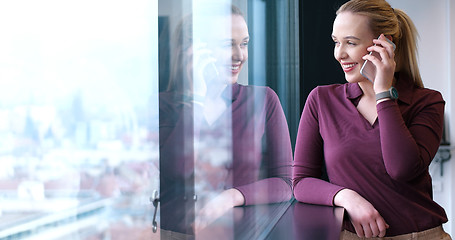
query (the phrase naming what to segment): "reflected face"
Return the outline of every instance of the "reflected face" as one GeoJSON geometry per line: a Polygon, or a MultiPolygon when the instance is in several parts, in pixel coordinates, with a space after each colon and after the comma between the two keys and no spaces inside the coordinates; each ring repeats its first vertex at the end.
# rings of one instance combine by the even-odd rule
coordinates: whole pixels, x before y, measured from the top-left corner
{"type": "Polygon", "coordinates": [[[219,31],[217,35],[216,45],[212,48],[213,52],[213,56],[216,60],[216,66],[219,72],[222,81],[228,83],[233,83],[237,82],[240,73],[244,65],[248,58],[248,50],[249,36],[247,24],[242,16],[236,15],[232,15],[232,18],[227,18],[231,20],[225,24],[218,25],[230,26],[231,31],[219,31]]]}
{"type": "Polygon", "coordinates": [[[369,81],[360,74],[360,70],[364,62],[365,61],[361,58],[368,53],[367,48],[373,45],[373,40],[374,36],[368,25],[368,17],[348,12],[341,12],[336,18],[333,25],[332,38],[335,44],[334,51],[334,56],[341,66],[345,74],[345,77],[348,82],[354,82],[369,81]]]}

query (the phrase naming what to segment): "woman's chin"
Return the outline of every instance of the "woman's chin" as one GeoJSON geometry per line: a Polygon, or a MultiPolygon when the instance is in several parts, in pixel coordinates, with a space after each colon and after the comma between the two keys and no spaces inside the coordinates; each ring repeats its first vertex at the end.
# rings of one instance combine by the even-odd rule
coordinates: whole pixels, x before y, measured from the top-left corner
{"type": "Polygon", "coordinates": [[[221,83],[226,84],[233,84],[237,82],[238,80],[238,75],[234,76],[226,76],[225,78],[221,78],[220,81],[221,83]]]}
{"type": "Polygon", "coordinates": [[[365,79],[362,75],[358,76],[354,76],[346,74],[345,73],[345,78],[347,82],[351,83],[355,83],[360,82],[365,80],[366,78],[365,79]]]}

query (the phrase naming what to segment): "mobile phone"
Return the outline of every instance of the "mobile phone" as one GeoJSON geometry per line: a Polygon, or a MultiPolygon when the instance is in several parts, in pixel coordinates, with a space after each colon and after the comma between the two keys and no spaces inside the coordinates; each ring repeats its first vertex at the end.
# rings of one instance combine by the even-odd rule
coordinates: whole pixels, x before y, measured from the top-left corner
{"type": "MultiPolygon", "coordinates": [[[[367,60],[365,60],[365,61],[361,68],[360,73],[370,81],[373,82],[375,78],[376,72],[376,68],[374,64],[367,60]]],[[[377,52],[371,52],[368,54],[373,55],[380,60],[382,60],[379,53],[377,52]]],[[[395,50],[396,49],[396,45],[390,40],[387,37],[386,40],[393,45],[393,49],[395,50]]]]}

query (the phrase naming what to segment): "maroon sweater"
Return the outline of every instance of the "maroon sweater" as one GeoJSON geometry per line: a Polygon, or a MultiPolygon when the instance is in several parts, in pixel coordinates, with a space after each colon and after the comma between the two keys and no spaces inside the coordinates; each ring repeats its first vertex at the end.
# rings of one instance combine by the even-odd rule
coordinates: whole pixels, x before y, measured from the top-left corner
{"type": "MultiPolygon", "coordinates": [[[[336,193],[344,188],[352,189],[369,201],[379,212],[390,226],[386,236],[391,236],[425,230],[442,224],[448,220],[444,211],[432,198],[432,185],[429,173],[429,166],[438,149],[443,130],[444,102],[440,93],[433,90],[417,87],[407,78],[400,75],[396,86],[400,98],[396,101],[384,101],[377,105],[378,118],[372,126],[358,111],[356,106],[363,93],[358,84],[331,85],[318,87],[311,92],[308,98],[301,117],[296,144],[295,157],[295,166],[293,170],[295,198],[302,202],[325,205],[333,205],[333,199],[336,193]],[[325,165],[329,181],[321,180],[321,169],[325,165]]],[[[345,225],[348,230],[355,231],[351,223],[347,219],[345,225]]]]}
{"type": "Polygon", "coordinates": [[[192,189],[194,182],[194,169],[197,165],[198,157],[207,157],[207,152],[199,151],[195,154],[195,136],[201,139],[203,134],[215,136],[210,144],[217,147],[224,146],[228,147],[227,151],[231,154],[231,159],[223,165],[222,170],[227,171],[229,177],[223,184],[225,189],[232,188],[238,189],[245,196],[245,205],[285,201],[290,200],[292,195],[291,184],[292,151],[287,123],[279,99],[274,91],[268,87],[248,86],[233,84],[225,90],[223,97],[228,105],[227,109],[216,122],[209,126],[203,117],[201,105],[196,103],[198,99],[170,92],[161,93],[160,98],[160,166],[162,223],[165,228],[178,231],[181,226],[174,229],[176,219],[181,219],[185,212],[191,211],[191,206],[177,210],[176,208],[186,199],[192,199],[192,194],[199,195],[196,185],[196,190],[192,189]],[[199,132],[200,127],[205,132],[199,132]]]}

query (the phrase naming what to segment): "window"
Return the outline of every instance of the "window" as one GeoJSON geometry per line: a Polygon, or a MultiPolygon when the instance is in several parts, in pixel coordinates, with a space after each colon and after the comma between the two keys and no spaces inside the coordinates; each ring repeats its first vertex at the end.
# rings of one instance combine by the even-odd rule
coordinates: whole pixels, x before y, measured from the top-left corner
{"type": "MultiPolygon", "coordinates": [[[[252,238],[262,237],[289,204],[291,195],[273,192],[290,178],[286,164],[271,167],[275,162],[261,161],[273,149],[265,136],[259,137],[267,122],[262,108],[273,99],[276,109],[282,109],[287,131],[275,131],[275,139],[288,136],[284,141],[294,142],[299,116],[299,70],[298,41],[298,1],[233,0],[213,5],[213,1],[153,0],[126,1],[122,0],[67,1],[43,0],[0,3],[0,90],[0,239],[164,239],[171,234],[193,234],[194,221],[207,204],[214,203],[226,189],[241,189],[242,194],[254,192],[245,204],[278,202],[276,211],[267,213],[240,207],[252,225],[239,226],[237,212],[225,211],[219,216],[225,226],[231,226],[230,237],[246,234],[252,238]],[[203,100],[196,94],[186,94],[188,89],[201,90],[201,85],[176,77],[175,67],[189,66],[174,63],[185,60],[194,61],[203,59],[177,57],[175,45],[176,31],[183,18],[191,20],[191,48],[196,42],[202,50],[210,43],[218,51],[200,52],[212,68],[202,68],[202,75],[221,75],[227,72],[241,85],[253,89],[247,99],[255,98],[243,113],[253,118],[233,117],[239,113],[232,109],[232,92],[223,90],[225,99],[211,102],[212,107],[201,116],[195,110],[203,100]],[[248,27],[248,38],[235,36],[232,28],[235,23],[216,16],[231,16],[231,3],[239,8],[248,27]],[[167,120],[174,117],[188,123],[190,136],[178,131],[172,145],[165,144],[167,120]],[[163,103],[191,102],[191,111],[173,115],[162,114],[163,103]],[[186,93],[176,98],[163,98],[173,85],[186,93]],[[191,161],[173,162],[168,159],[179,159],[181,150],[189,150],[191,161]],[[200,117],[218,126],[217,131],[196,122],[200,117]],[[220,68],[221,56],[228,56],[228,65],[220,68]],[[251,138],[234,138],[239,133],[248,133],[251,138]],[[239,118],[250,126],[238,129],[239,118]],[[238,153],[247,156],[237,167],[238,153]],[[255,171],[238,173],[238,169],[255,169],[255,171]],[[171,220],[178,225],[166,225],[171,220]],[[192,177],[181,179],[186,173],[192,177]],[[152,204],[155,195],[159,200],[152,204]],[[257,231],[250,231],[254,225],[257,231]],[[247,173],[253,176],[240,176],[247,173]],[[156,221],[158,229],[153,228],[156,221]]],[[[190,68],[191,79],[195,79],[196,68],[190,68]]],[[[183,54],[187,54],[188,46],[184,46],[183,54]]]]}
{"type": "Polygon", "coordinates": [[[0,158],[0,238],[15,239],[35,238],[50,239],[86,239],[93,235],[107,235],[122,231],[128,222],[129,229],[139,229],[151,220],[152,209],[149,199],[153,191],[159,187],[158,143],[158,89],[156,69],[158,65],[156,38],[157,1],[60,1],[44,0],[0,3],[1,18],[0,30],[3,34],[0,46],[0,112],[1,116],[0,129],[1,153],[0,158]]]}

